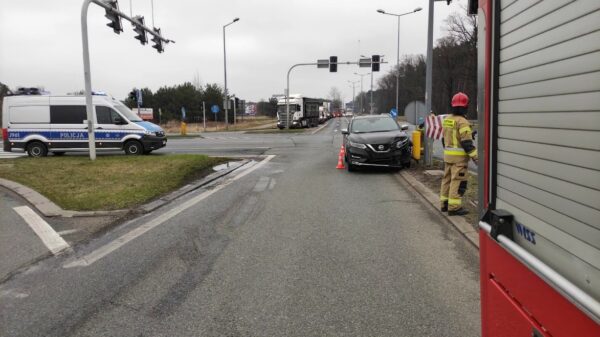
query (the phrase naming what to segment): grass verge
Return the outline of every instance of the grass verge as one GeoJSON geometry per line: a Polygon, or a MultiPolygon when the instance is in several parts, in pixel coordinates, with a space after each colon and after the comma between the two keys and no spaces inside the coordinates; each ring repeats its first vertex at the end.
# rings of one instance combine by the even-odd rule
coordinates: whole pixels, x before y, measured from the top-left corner
{"type": "Polygon", "coordinates": [[[102,156],[93,162],[84,156],[70,157],[20,158],[3,160],[0,170],[0,177],[18,182],[37,191],[65,209],[72,210],[113,210],[134,207],[178,188],[193,180],[206,175],[211,167],[227,160],[223,158],[214,158],[203,155],[183,155],[147,156],[102,156]]]}

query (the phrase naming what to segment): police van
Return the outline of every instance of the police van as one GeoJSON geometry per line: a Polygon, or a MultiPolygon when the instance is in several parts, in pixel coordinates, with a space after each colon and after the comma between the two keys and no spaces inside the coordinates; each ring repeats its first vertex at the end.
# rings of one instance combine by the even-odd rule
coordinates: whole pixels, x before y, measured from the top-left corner
{"type": "MultiPolygon", "coordinates": [[[[88,138],[86,104],[84,96],[60,96],[22,95],[4,97],[2,120],[2,132],[4,151],[12,151],[27,152],[30,157],[44,157],[50,152],[56,155],[61,155],[67,152],[88,151],[88,138]]],[[[117,99],[106,95],[94,95],[93,100],[95,124],[95,134],[96,146],[98,150],[122,150],[129,155],[147,154],[165,146],[167,142],[165,133],[159,126],[143,120],[117,99]]]]}

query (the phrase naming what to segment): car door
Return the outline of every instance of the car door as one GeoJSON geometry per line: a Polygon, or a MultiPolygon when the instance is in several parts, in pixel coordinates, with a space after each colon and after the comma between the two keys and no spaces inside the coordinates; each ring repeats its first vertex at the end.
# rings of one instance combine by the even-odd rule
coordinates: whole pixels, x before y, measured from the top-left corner
{"type": "Polygon", "coordinates": [[[95,106],[96,112],[96,126],[95,130],[96,144],[97,148],[112,149],[120,149],[122,146],[121,141],[127,132],[127,123],[123,117],[115,110],[111,107],[107,106],[97,105],[95,106]]]}

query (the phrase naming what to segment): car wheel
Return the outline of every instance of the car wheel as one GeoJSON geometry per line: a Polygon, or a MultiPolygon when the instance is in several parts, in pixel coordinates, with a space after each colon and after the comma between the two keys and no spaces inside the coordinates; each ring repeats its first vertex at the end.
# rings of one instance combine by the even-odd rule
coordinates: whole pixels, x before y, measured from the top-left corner
{"type": "Polygon", "coordinates": [[[144,149],[141,143],[137,141],[130,141],[126,143],[125,142],[124,150],[127,155],[139,155],[143,154],[144,149]]]}
{"type": "Polygon", "coordinates": [[[349,162],[348,161],[346,166],[349,173],[350,172],[355,172],[356,170],[356,166],[352,164],[349,162]]]}
{"type": "Polygon", "coordinates": [[[62,156],[66,153],[63,151],[59,151],[61,152],[54,152],[52,153],[56,156],[62,156]]]}
{"type": "Polygon", "coordinates": [[[35,141],[28,144],[27,148],[27,152],[30,157],[43,157],[47,156],[48,151],[45,145],[39,141],[35,141]]]}

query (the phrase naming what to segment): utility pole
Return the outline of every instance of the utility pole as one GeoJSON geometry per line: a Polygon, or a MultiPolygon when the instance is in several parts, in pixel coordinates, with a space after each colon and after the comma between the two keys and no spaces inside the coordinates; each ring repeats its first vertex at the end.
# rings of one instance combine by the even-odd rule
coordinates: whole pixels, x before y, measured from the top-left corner
{"type": "Polygon", "coordinates": [[[352,92],[352,103],[353,113],[356,113],[356,102],[355,89],[355,85],[360,81],[349,81],[348,79],[348,81],[351,85],[353,91],[352,92]]]}
{"type": "MultiPolygon", "coordinates": [[[[429,115],[432,111],[432,64],[433,36],[434,7],[434,0],[429,0],[428,17],[428,30],[427,45],[426,68],[426,88],[425,97],[426,113],[429,115]]],[[[433,143],[431,138],[425,137],[424,147],[425,153],[425,165],[428,166],[432,165],[432,151],[433,143]]]]}
{"type": "Polygon", "coordinates": [[[234,129],[236,129],[237,116],[236,103],[236,98],[235,94],[231,96],[233,97],[233,103],[234,119],[234,129]]]}
{"type": "Polygon", "coordinates": [[[362,74],[356,73],[354,73],[355,75],[360,76],[361,89],[360,96],[360,112],[361,114],[364,113],[364,104],[363,85],[363,77],[367,75],[372,75],[372,71],[371,73],[362,74]]]}
{"type": "Polygon", "coordinates": [[[223,38],[224,60],[224,90],[225,98],[224,102],[225,118],[225,122],[226,128],[228,131],[228,111],[229,99],[227,85],[227,74],[226,59],[227,61],[226,54],[226,27],[240,20],[236,17],[233,21],[223,26],[223,38]]]}
{"type": "Polygon", "coordinates": [[[202,103],[203,109],[203,131],[206,132],[206,116],[205,112],[206,108],[206,104],[204,103],[207,103],[203,101],[202,103]]]}

